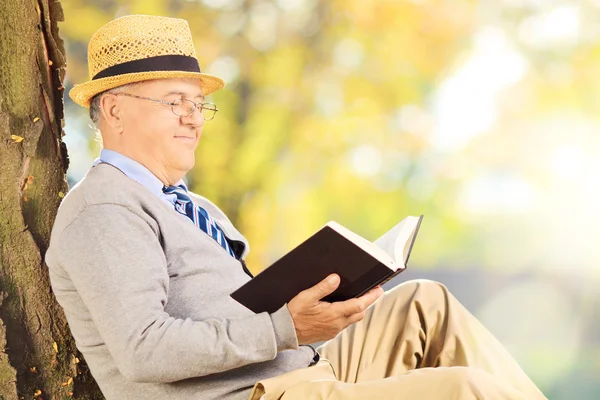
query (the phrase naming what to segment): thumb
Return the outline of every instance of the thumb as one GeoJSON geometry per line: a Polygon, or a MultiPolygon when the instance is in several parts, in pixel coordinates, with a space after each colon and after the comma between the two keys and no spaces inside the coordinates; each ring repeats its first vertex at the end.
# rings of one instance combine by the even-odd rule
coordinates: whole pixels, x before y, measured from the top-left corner
{"type": "Polygon", "coordinates": [[[339,275],[335,274],[331,274],[323,280],[316,285],[310,288],[305,291],[306,297],[310,300],[314,301],[315,303],[319,301],[323,298],[332,293],[338,288],[340,283],[340,279],[339,275]]]}

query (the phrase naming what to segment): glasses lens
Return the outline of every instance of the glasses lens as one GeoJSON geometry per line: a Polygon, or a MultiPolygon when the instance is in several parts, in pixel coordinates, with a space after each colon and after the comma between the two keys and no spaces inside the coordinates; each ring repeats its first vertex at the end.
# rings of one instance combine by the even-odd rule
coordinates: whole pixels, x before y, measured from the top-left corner
{"type": "Polygon", "coordinates": [[[212,120],[215,116],[217,109],[215,105],[211,103],[205,103],[203,104],[202,105],[202,113],[204,120],[212,120]]]}
{"type": "Polygon", "coordinates": [[[172,102],[172,109],[175,114],[179,116],[191,116],[194,111],[196,107],[194,102],[184,99],[177,99],[172,102]]]}

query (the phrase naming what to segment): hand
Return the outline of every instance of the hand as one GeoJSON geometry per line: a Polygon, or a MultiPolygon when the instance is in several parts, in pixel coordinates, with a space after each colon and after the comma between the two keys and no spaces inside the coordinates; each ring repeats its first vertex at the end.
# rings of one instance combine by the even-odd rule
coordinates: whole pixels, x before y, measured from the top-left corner
{"type": "Polygon", "coordinates": [[[384,292],[382,288],[378,286],[360,297],[340,302],[332,303],[321,301],[321,299],[334,292],[340,284],[340,277],[336,274],[332,274],[316,285],[299,293],[287,304],[293,320],[299,344],[308,344],[331,339],[348,326],[363,319],[365,315],[365,310],[377,300],[384,292]]]}

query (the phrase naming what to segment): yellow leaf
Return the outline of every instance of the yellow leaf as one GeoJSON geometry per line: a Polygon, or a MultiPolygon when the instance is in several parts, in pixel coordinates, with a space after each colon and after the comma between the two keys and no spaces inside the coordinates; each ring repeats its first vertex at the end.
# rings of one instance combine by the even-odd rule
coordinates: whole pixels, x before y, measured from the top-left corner
{"type": "Polygon", "coordinates": [[[76,364],[80,362],[80,360],[76,357],[75,356],[74,363],[76,363],[76,364]]]}
{"type": "Polygon", "coordinates": [[[52,60],[48,60],[48,65],[50,66],[54,65],[53,64],[52,60]]]}
{"type": "Polygon", "coordinates": [[[30,367],[30,372],[33,373],[37,373],[37,370],[35,366],[34,367],[30,367]]]}
{"type": "Polygon", "coordinates": [[[65,382],[61,383],[61,387],[62,386],[64,387],[69,385],[73,382],[73,378],[72,377],[68,377],[70,378],[65,382]]]}
{"type": "Polygon", "coordinates": [[[58,346],[56,342],[52,342],[54,343],[52,345],[55,352],[58,353],[58,346]]]}
{"type": "Polygon", "coordinates": [[[33,182],[34,178],[31,174],[27,179],[23,187],[23,191],[27,190],[29,185],[31,185],[33,182]]]}
{"type": "Polygon", "coordinates": [[[64,198],[64,196],[65,196],[63,192],[59,192],[58,194],[59,198],[64,198]]]}
{"type": "Polygon", "coordinates": [[[40,118],[39,117],[35,117],[33,120],[34,123],[40,120],[40,118]]]}
{"type": "Polygon", "coordinates": [[[11,138],[14,142],[19,143],[23,141],[24,139],[23,137],[15,135],[11,135],[11,138]]]}
{"type": "Polygon", "coordinates": [[[40,396],[42,393],[42,391],[38,389],[34,394],[34,396],[40,396]]]}

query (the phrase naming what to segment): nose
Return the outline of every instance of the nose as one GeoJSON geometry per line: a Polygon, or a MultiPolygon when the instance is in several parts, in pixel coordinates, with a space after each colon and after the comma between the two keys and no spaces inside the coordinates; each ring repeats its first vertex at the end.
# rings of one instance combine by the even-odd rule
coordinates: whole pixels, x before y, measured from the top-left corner
{"type": "Polygon", "coordinates": [[[180,117],[182,124],[187,125],[194,126],[192,127],[198,128],[203,126],[205,121],[201,111],[198,108],[194,110],[194,111],[191,115],[187,116],[182,116],[180,117]]]}

